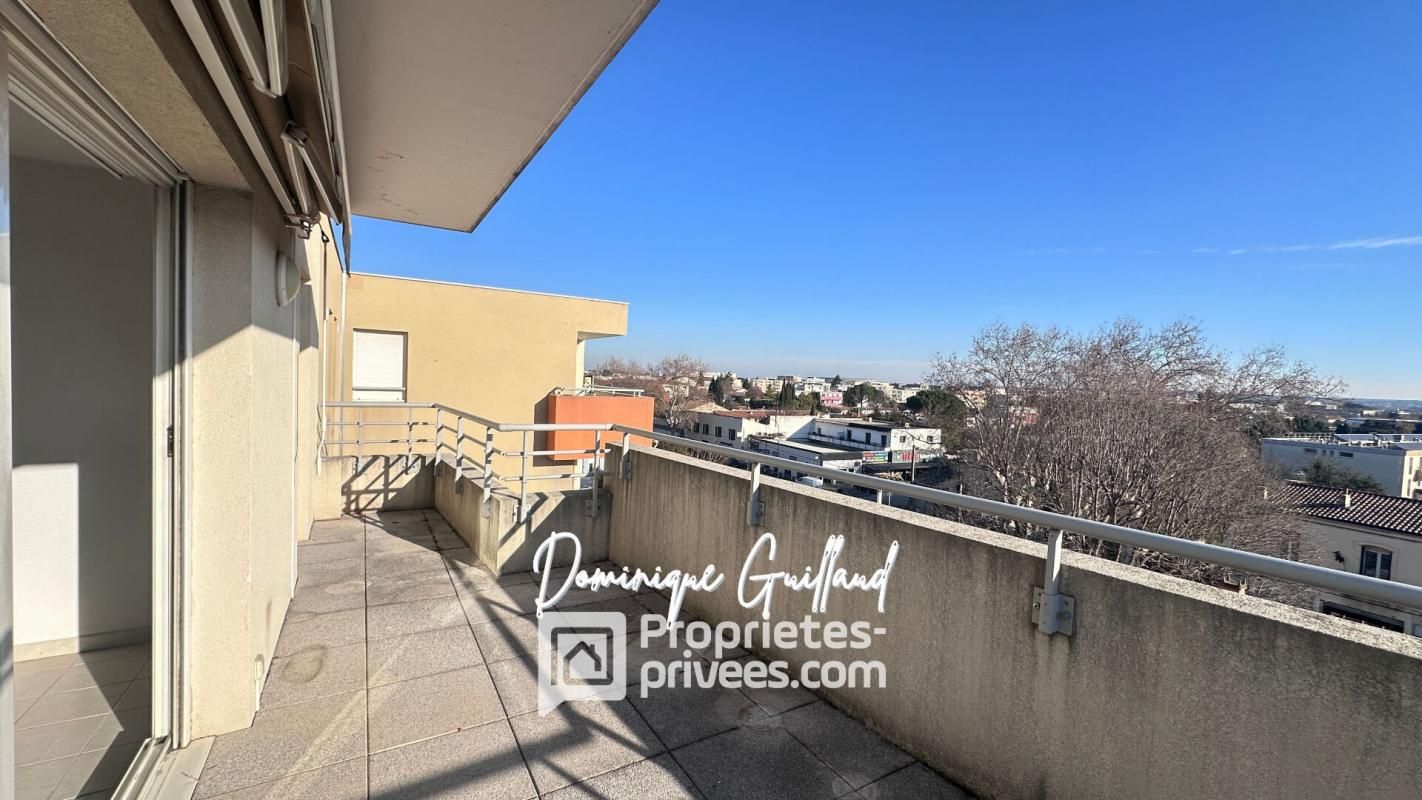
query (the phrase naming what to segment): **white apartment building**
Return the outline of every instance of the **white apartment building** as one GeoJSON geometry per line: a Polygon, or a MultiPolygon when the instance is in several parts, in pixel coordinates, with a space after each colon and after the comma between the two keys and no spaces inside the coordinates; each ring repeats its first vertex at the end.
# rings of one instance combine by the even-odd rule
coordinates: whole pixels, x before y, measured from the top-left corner
{"type": "Polygon", "coordinates": [[[816,421],[813,415],[781,413],[773,410],[740,410],[718,409],[693,412],[687,438],[710,443],[747,449],[747,439],[754,436],[785,438],[800,437],[816,421]]]}
{"type": "Polygon", "coordinates": [[[1401,497],[1422,498],[1422,434],[1333,434],[1329,435],[1268,438],[1261,440],[1261,457],[1265,462],[1277,465],[1290,472],[1306,470],[1314,461],[1321,461],[1374,479],[1390,494],[1401,497]]]}
{"type": "Polygon", "coordinates": [[[862,450],[886,451],[882,460],[897,461],[907,461],[939,456],[942,451],[941,432],[938,428],[897,426],[888,423],[860,419],[826,418],[815,418],[813,429],[806,432],[805,438],[813,442],[856,447],[862,450]]]}
{"type": "MultiPolygon", "coordinates": [[[[1367,492],[1359,492],[1290,481],[1285,497],[1288,507],[1308,518],[1308,532],[1322,551],[1321,565],[1359,574],[1422,586],[1422,501],[1367,492]]],[[[1322,592],[1317,606],[1320,612],[1422,637],[1422,611],[1368,601],[1332,592],[1322,592]]]]}

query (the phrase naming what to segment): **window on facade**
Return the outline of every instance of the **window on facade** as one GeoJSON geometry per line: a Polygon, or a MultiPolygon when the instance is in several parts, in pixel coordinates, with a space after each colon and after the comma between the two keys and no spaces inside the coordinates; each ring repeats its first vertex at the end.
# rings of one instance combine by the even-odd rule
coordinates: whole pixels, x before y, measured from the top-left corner
{"type": "Polygon", "coordinates": [[[1354,454],[1350,452],[1340,451],[1339,456],[1346,458],[1353,458],[1354,454]]]}
{"type": "Polygon", "coordinates": [[[735,441],[737,437],[738,432],[734,430],[730,430],[728,433],[730,440],[735,441]]]}
{"type": "Polygon", "coordinates": [[[1390,551],[1363,545],[1361,553],[1360,574],[1386,580],[1391,580],[1391,565],[1392,555],[1390,551]]]}
{"type": "Polygon", "coordinates": [[[353,335],[353,349],[351,397],[355,401],[375,401],[406,402],[406,333],[354,330],[353,335]]]}
{"type": "Polygon", "coordinates": [[[715,434],[717,438],[721,438],[723,434],[723,430],[722,426],[716,426],[715,430],[715,434]]]}
{"type": "Polygon", "coordinates": [[[1304,448],[1304,454],[1317,454],[1317,449],[1315,448],[1304,448]]]}

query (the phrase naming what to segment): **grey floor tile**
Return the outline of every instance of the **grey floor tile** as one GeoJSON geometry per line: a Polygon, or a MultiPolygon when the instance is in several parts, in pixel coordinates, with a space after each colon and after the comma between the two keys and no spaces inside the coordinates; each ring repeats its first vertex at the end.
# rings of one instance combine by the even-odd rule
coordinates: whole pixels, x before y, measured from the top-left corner
{"type": "Polygon", "coordinates": [[[823,702],[819,701],[784,713],[781,718],[782,726],[855,788],[860,788],[913,762],[913,758],[868,729],[862,724],[823,702]]]}
{"type": "Polygon", "coordinates": [[[288,614],[311,614],[328,613],[363,607],[365,603],[366,582],[360,574],[347,579],[321,583],[308,584],[300,581],[288,609],[288,614]]]}
{"type": "Polygon", "coordinates": [[[75,757],[74,756],[18,767],[15,773],[15,800],[46,800],[63,779],[75,757]]]}
{"type": "Polygon", "coordinates": [[[377,686],[479,665],[483,660],[470,628],[466,623],[452,627],[375,640],[368,642],[367,682],[369,686],[377,686]]]}
{"type": "Polygon", "coordinates": [[[194,795],[195,799],[209,797],[359,757],[366,754],[366,705],[364,692],[354,692],[258,713],[252,727],[215,737],[194,795]]]}
{"type": "Polygon", "coordinates": [[[721,687],[664,687],[648,689],[644,698],[641,688],[629,689],[629,700],[666,746],[672,749],[739,727],[743,722],[752,724],[764,720],[768,715],[739,690],[721,687]]]}
{"type": "Polygon", "coordinates": [[[489,664],[488,668],[506,712],[510,717],[537,710],[538,705],[537,672],[536,658],[529,655],[503,660],[489,664]]]}
{"type": "Polygon", "coordinates": [[[144,642],[125,646],[105,648],[97,650],[86,651],[77,655],[75,660],[93,664],[115,659],[123,659],[141,655],[152,658],[152,647],[150,643],[144,642]]]}
{"type": "Polygon", "coordinates": [[[349,610],[319,614],[298,614],[288,613],[274,652],[274,657],[286,657],[314,647],[333,648],[365,641],[366,635],[365,617],[366,613],[363,607],[349,610]]]}
{"type": "Polygon", "coordinates": [[[336,520],[318,521],[313,523],[308,539],[300,545],[363,541],[365,534],[365,523],[358,519],[348,518],[336,520]]]}
{"type": "Polygon", "coordinates": [[[141,743],[135,742],[105,750],[82,753],[74,758],[72,765],[50,796],[56,800],[63,798],[73,798],[105,790],[110,790],[117,786],[136,756],[141,743]]]}
{"type": "Polygon", "coordinates": [[[28,697],[17,697],[14,702],[14,719],[19,720],[39,698],[42,695],[32,695],[28,697]]]}
{"type": "Polygon", "coordinates": [[[376,753],[369,757],[371,795],[384,800],[420,800],[424,798],[436,798],[440,800],[525,800],[536,796],[535,788],[507,722],[500,720],[486,725],[376,753]]]}
{"type": "Polygon", "coordinates": [[[57,666],[47,669],[22,672],[16,669],[14,681],[15,695],[21,698],[36,697],[48,691],[73,666],[57,666]]]}
{"type": "Polygon", "coordinates": [[[634,631],[629,636],[625,654],[627,665],[627,680],[629,687],[643,684],[644,678],[648,678],[654,683],[667,681],[663,671],[670,669],[672,664],[681,664],[676,670],[701,668],[705,661],[698,653],[683,646],[673,647],[666,637],[652,637],[644,647],[640,635],[634,631]],[[649,662],[657,662],[649,667],[649,662]]]}
{"type": "Polygon", "coordinates": [[[18,719],[16,727],[20,729],[107,714],[129,686],[125,684],[111,684],[105,686],[88,688],[66,692],[46,694],[38,698],[25,714],[18,719]]]}
{"type": "Polygon", "coordinates": [[[366,611],[368,636],[370,640],[406,635],[424,631],[451,627],[468,622],[457,598],[451,596],[371,607],[366,611]]]}
{"type": "Polygon", "coordinates": [[[859,794],[865,800],[972,800],[970,795],[921,764],[916,763],[860,789],[859,794]]]}
{"type": "Polygon", "coordinates": [[[64,654],[49,657],[16,661],[14,665],[14,674],[19,675],[33,672],[66,668],[79,660],[77,654],[64,654]]]}
{"type": "Polygon", "coordinates": [[[496,586],[481,592],[459,591],[458,595],[470,622],[477,624],[491,619],[520,616],[534,613],[536,609],[535,601],[539,588],[531,583],[510,586],[496,586]]]}
{"type": "MultiPolygon", "coordinates": [[[[745,688],[744,693],[758,703],[768,714],[775,715],[817,701],[816,695],[806,689],[796,686],[745,688]]],[[[758,659],[747,657],[740,660],[747,662],[758,659]]]]}
{"type": "Polygon", "coordinates": [[[600,775],[658,754],[663,749],[651,730],[627,701],[582,700],[563,704],[545,716],[535,712],[514,717],[510,721],[539,792],[546,793],[600,775]]]}
{"type": "Polygon", "coordinates": [[[349,581],[363,581],[366,573],[365,558],[361,556],[306,565],[299,565],[297,591],[314,586],[349,581]]]}
{"type": "Polygon", "coordinates": [[[436,532],[434,536],[435,546],[441,551],[467,548],[468,544],[461,536],[451,530],[447,532],[436,532]]]}
{"type": "Polygon", "coordinates": [[[147,653],[110,660],[104,660],[92,663],[82,662],[70,666],[49,689],[50,693],[117,683],[125,683],[133,681],[149,662],[147,653]]]}
{"type": "Polygon", "coordinates": [[[309,544],[298,547],[297,557],[299,569],[315,564],[365,556],[366,543],[360,541],[323,544],[309,544]]]}
{"type": "Polygon", "coordinates": [[[672,754],[700,790],[711,800],[819,800],[850,794],[851,787],[788,733],[779,729],[757,730],[741,728],[680,748],[672,754]]]}
{"type": "Polygon", "coordinates": [[[403,554],[432,552],[437,550],[433,535],[423,534],[406,538],[391,536],[369,539],[366,545],[367,557],[374,557],[403,554]]]}
{"type": "Polygon", "coordinates": [[[150,735],[152,711],[150,707],[137,707],[120,711],[98,718],[98,723],[84,746],[85,751],[100,750],[145,739],[150,735]]]}
{"type": "Polygon", "coordinates": [[[407,575],[387,576],[378,576],[371,579],[366,594],[367,606],[373,606],[440,597],[453,597],[456,591],[447,571],[437,566],[434,570],[407,575]]]}
{"type": "Polygon", "coordinates": [[[480,563],[470,551],[457,549],[443,552],[445,558],[457,585],[461,588],[477,592],[486,591],[501,586],[514,586],[538,583],[530,573],[524,572],[497,576],[480,563]]]}
{"type": "Polygon", "coordinates": [[[376,687],[369,690],[369,723],[370,751],[375,752],[466,728],[482,725],[504,717],[502,706],[487,670],[479,666],[376,687]]]}
{"type": "Polygon", "coordinates": [[[216,796],[213,800],[368,800],[366,758],[362,757],[333,764],[265,783],[216,796]]]}
{"type": "Polygon", "coordinates": [[[104,717],[97,716],[23,729],[15,738],[15,763],[20,766],[76,755],[88,749],[86,745],[94,731],[104,717]]]}
{"type": "Polygon", "coordinates": [[[332,648],[313,647],[291,656],[273,659],[260,700],[261,708],[269,709],[365,688],[366,664],[366,646],[364,642],[332,648]]]}
{"type": "Polygon", "coordinates": [[[145,706],[153,705],[152,679],[150,677],[137,679],[131,683],[113,707],[116,712],[145,706]]]}
{"type": "Polygon", "coordinates": [[[440,568],[444,563],[440,553],[433,551],[420,551],[420,552],[379,555],[372,556],[367,563],[367,577],[409,575],[432,571],[440,568]]]}
{"type": "Polygon", "coordinates": [[[538,630],[538,620],[533,614],[521,617],[506,617],[475,624],[471,627],[486,662],[493,662],[537,652],[538,630]]]}
{"type": "Polygon", "coordinates": [[[662,755],[651,759],[638,762],[544,796],[545,800],[699,800],[702,796],[670,755],[662,755]]]}

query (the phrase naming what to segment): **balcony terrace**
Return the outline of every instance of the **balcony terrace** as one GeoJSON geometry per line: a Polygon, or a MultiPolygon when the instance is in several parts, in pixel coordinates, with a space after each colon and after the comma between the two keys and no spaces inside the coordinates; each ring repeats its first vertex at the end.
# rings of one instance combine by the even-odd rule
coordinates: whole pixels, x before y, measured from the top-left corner
{"type": "MultiPolygon", "coordinates": [[[[200,799],[476,798],[494,800],[535,798],[790,798],[958,798],[966,795],[893,745],[804,689],[745,691],[717,688],[663,688],[615,702],[587,700],[565,704],[546,716],[538,715],[534,658],[537,624],[532,614],[536,586],[529,572],[497,576],[478,563],[470,548],[436,510],[387,512],[320,523],[298,551],[300,574],[252,728],[214,738],[193,796],[200,799]]],[[[630,616],[666,611],[666,599],[655,593],[635,594],[616,589],[572,592],[557,608],[622,611],[630,616]]],[[[628,663],[681,656],[662,647],[640,648],[635,630],[629,634],[628,663]]]]}
{"type": "MultiPolygon", "coordinates": [[[[594,434],[590,470],[539,473],[541,425],[504,425],[441,406],[400,406],[406,438],[378,437],[393,452],[366,456],[345,433],[330,438],[359,450],[328,465],[332,490],[414,511],[381,510],[320,525],[299,551],[299,579],[253,727],[214,740],[194,797],[624,797],[982,797],[1027,798],[1330,797],[1411,798],[1422,779],[1415,734],[1422,711],[1422,640],[1062,550],[1063,528],[1287,580],[1413,606],[1422,605],[1421,588],[854,474],[858,485],[1053,529],[1047,545],[759,475],[775,458],[618,426],[562,426],[594,434]],[[687,594],[684,612],[712,623],[754,621],[760,613],[740,606],[732,584],[757,537],[774,531],[780,544],[775,569],[817,564],[827,536],[845,535],[841,564],[864,573],[880,565],[891,542],[900,546],[882,613],[873,593],[833,592],[818,617],[884,627],[867,655],[886,666],[887,686],[787,691],[672,690],[612,703],[581,700],[541,718],[534,709],[532,550],[553,531],[574,531],[584,540],[584,563],[609,562],[647,570],[717,566],[729,577],[720,591],[687,594]],[[632,436],[755,462],[749,471],[638,444],[632,436]]],[[[664,607],[658,595],[578,590],[559,608],[618,610],[632,618],[664,607]]],[[[813,614],[809,593],[782,592],[773,618],[794,621],[813,614]]],[[[767,646],[742,656],[804,665],[813,652],[767,646]]],[[[632,652],[633,665],[657,654],[632,652]]]]}

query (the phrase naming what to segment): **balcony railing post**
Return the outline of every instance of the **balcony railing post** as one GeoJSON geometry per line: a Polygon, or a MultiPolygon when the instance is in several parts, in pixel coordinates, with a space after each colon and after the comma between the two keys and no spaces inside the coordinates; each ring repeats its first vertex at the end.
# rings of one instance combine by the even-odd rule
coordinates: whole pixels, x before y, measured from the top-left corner
{"type": "Polygon", "coordinates": [[[407,455],[405,465],[405,471],[407,473],[413,469],[413,452],[415,423],[414,414],[414,406],[407,407],[407,455]]]}
{"type": "Polygon", "coordinates": [[[1049,635],[1059,633],[1070,636],[1074,629],[1074,598],[1060,594],[1061,570],[1061,555],[1064,533],[1061,529],[1052,529],[1048,535],[1043,587],[1034,590],[1031,618],[1041,632],[1049,635]]]}
{"type": "Polygon", "coordinates": [[[357,411],[355,454],[358,462],[361,457],[363,448],[363,428],[364,406],[358,406],[357,411]]]}
{"type": "Polygon", "coordinates": [[[442,435],[443,429],[442,424],[441,409],[435,408],[432,442],[432,452],[436,470],[440,460],[440,449],[442,441],[442,435]]]}
{"type": "Polygon", "coordinates": [[[747,502],[746,517],[746,524],[751,527],[756,527],[763,524],[764,512],[764,502],[760,499],[761,483],[761,464],[757,462],[753,465],[751,473],[751,484],[749,497],[747,502]]]}
{"type": "Polygon", "coordinates": [[[530,442],[529,431],[525,429],[522,433],[522,439],[520,461],[520,489],[518,509],[518,522],[525,520],[528,477],[530,442]]]}
{"type": "Polygon", "coordinates": [[[623,480],[630,480],[632,473],[632,463],[630,459],[631,435],[623,431],[622,435],[620,461],[620,478],[623,480]]]}
{"type": "Polygon", "coordinates": [[[463,428],[465,419],[461,416],[456,418],[456,438],[455,453],[456,481],[463,479],[463,465],[464,457],[463,453],[464,443],[464,437],[463,428]]]}
{"type": "Polygon", "coordinates": [[[493,430],[487,423],[484,427],[483,458],[483,474],[482,478],[483,484],[483,494],[481,504],[481,515],[487,518],[490,514],[491,503],[493,441],[493,430]]]}
{"type": "Polygon", "coordinates": [[[592,495],[588,502],[588,516],[595,517],[600,513],[600,500],[603,468],[601,463],[602,441],[602,431],[595,431],[593,454],[590,471],[592,495]]]}

